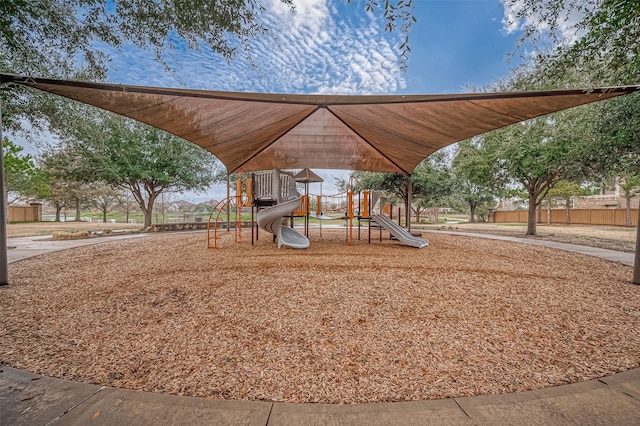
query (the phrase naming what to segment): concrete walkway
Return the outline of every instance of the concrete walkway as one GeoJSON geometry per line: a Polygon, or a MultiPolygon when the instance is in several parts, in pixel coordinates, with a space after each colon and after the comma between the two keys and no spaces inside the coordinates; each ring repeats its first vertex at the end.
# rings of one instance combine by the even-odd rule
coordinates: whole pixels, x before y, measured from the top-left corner
{"type": "Polygon", "coordinates": [[[437,233],[461,236],[490,239],[520,243],[548,247],[593,256],[621,263],[625,265],[633,267],[635,254],[611,250],[571,244],[543,240],[486,234],[464,232],[437,230],[429,230],[424,233],[437,233]]]}
{"type": "Polygon", "coordinates": [[[48,253],[72,248],[79,247],[123,239],[146,237],[148,234],[141,233],[139,234],[133,234],[113,235],[106,237],[97,237],[84,239],[51,241],[51,236],[39,236],[12,238],[7,238],[8,252],[8,262],[10,263],[19,260],[48,253]]]}
{"type": "MultiPolygon", "coordinates": [[[[219,425],[508,425],[625,425],[640,424],[640,368],[597,380],[519,393],[426,401],[345,405],[273,403],[269,402],[213,400],[140,392],[74,382],[41,376],[4,366],[0,368],[0,426],[9,425],[219,425]]],[[[9,239],[9,245],[17,248],[9,250],[10,261],[58,250],[133,236],[120,236],[87,240],[51,242],[41,241],[47,238],[9,239]]],[[[627,264],[633,264],[633,254],[537,240],[442,231],[433,231],[465,236],[473,236],[547,246],[605,258],[627,264]]]]}

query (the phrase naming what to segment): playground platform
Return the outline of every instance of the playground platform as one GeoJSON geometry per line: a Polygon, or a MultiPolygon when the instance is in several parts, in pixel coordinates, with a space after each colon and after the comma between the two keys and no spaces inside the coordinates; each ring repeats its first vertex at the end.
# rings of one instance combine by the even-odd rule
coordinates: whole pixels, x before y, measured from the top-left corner
{"type": "MultiPolygon", "coordinates": [[[[233,425],[377,425],[382,424],[405,425],[548,425],[586,425],[595,424],[618,425],[640,424],[640,368],[595,380],[518,393],[423,401],[344,405],[283,403],[275,402],[215,400],[134,391],[75,382],[42,376],[0,365],[0,425],[74,425],[79,424],[112,425],[128,424],[137,425],[198,425],[202,424],[233,425]]],[[[9,238],[9,262],[53,251],[125,238],[140,237],[132,235],[88,240],[45,241],[46,237],[9,238]]],[[[633,254],[537,240],[490,236],[485,234],[460,233],[459,235],[498,239],[547,246],[582,253],[633,265],[633,254]]]]}

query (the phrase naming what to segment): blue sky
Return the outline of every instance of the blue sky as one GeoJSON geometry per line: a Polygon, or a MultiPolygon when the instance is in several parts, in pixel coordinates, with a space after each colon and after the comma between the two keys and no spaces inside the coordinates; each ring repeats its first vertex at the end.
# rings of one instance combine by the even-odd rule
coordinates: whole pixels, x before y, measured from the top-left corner
{"type": "Polygon", "coordinates": [[[268,10],[265,14],[265,23],[274,37],[262,37],[252,42],[250,53],[257,67],[252,67],[241,53],[229,63],[205,49],[199,52],[172,51],[165,56],[167,63],[177,71],[175,75],[166,72],[161,65],[154,62],[152,54],[129,46],[121,51],[105,48],[112,58],[109,80],[117,83],[185,87],[216,90],[294,93],[382,94],[401,93],[456,93],[464,91],[465,87],[483,85],[508,74],[509,68],[517,63],[518,54],[511,63],[507,63],[507,56],[514,51],[518,32],[508,33],[503,22],[506,9],[496,0],[416,0],[414,12],[417,20],[409,33],[411,50],[406,72],[401,72],[399,52],[400,35],[384,31],[384,23],[380,16],[365,12],[364,0],[353,0],[350,5],[344,0],[297,0],[295,15],[277,0],[267,0],[268,10]]]}

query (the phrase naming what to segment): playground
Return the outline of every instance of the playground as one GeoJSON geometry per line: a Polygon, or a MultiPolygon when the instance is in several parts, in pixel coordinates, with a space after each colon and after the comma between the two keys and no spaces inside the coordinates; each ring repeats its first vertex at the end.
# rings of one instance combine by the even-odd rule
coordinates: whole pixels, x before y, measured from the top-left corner
{"type": "Polygon", "coordinates": [[[234,243],[235,232],[224,232],[220,250],[206,249],[202,233],[154,235],[58,252],[9,264],[14,283],[3,290],[0,359],[11,366],[49,376],[130,389],[213,398],[300,402],[350,403],[418,400],[512,392],[578,382],[637,367],[640,362],[640,292],[628,281],[632,268],[599,259],[546,248],[469,237],[424,233],[431,243],[428,249],[417,250],[386,238],[373,244],[357,239],[345,250],[345,231],[310,229],[308,249],[278,248],[271,238],[260,238],[251,246],[248,229],[242,243],[234,243]]]}
{"type": "Polygon", "coordinates": [[[332,222],[341,220],[346,232],[344,240],[353,246],[355,226],[357,240],[366,232],[366,240],[371,244],[372,230],[378,230],[378,239],[382,242],[382,229],[398,240],[409,247],[424,248],[430,244],[418,234],[413,235],[399,224],[392,220],[392,207],[382,192],[366,190],[354,176],[350,177],[349,188],[344,193],[327,196],[309,196],[308,186],[311,181],[319,183],[323,181],[314,172],[306,168],[295,174],[276,169],[254,173],[245,182],[240,178],[236,180],[236,194],[221,201],[213,208],[207,223],[207,247],[218,248],[222,232],[234,229],[236,243],[242,242],[242,228],[251,227],[251,244],[258,240],[259,228],[271,235],[279,248],[284,246],[296,249],[305,249],[309,247],[309,225],[311,217],[319,221],[320,237],[322,233],[322,222],[328,220],[332,222]],[[304,220],[302,233],[295,230],[296,217],[304,220]],[[250,221],[245,220],[245,209],[250,209],[250,221]],[[301,181],[305,187],[304,195],[298,189],[301,181]]]}
{"type": "MultiPolygon", "coordinates": [[[[271,170],[270,177],[231,196],[210,215],[206,233],[154,235],[55,252],[10,264],[11,285],[2,289],[0,344],[0,361],[15,368],[47,376],[119,388],[220,399],[331,403],[336,404],[422,400],[518,392],[599,378],[640,366],[640,292],[630,281],[630,266],[544,247],[470,237],[406,231],[385,215],[385,196],[359,189],[346,197],[346,212],[331,212],[331,220],[342,220],[342,230],[308,228],[314,198],[300,192],[294,176],[275,168],[334,168],[411,174],[419,162],[437,150],[464,139],[529,118],[636,91],[638,86],[565,91],[450,95],[350,96],[239,94],[34,79],[2,74],[2,83],[21,84],[77,100],[142,121],[182,137],[214,153],[230,173],[271,170]],[[286,224],[305,213],[304,229],[286,224]],[[367,238],[353,238],[356,218],[358,237],[365,219],[367,238]],[[243,208],[250,208],[250,226],[244,226],[243,208]],[[372,243],[372,221],[380,238],[372,243]]],[[[316,202],[315,218],[322,221],[329,209],[316,202]]]]}

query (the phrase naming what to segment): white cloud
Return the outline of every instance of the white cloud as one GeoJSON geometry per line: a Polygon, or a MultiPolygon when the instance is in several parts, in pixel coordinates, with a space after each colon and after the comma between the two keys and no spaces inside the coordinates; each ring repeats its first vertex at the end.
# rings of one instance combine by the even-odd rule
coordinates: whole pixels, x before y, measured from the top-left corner
{"type": "MultiPolygon", "coordinates": [[[[272,0],[266,4],[263,20],[271,35],[251,40],[249,55],[256,66],[252,67],[242,51],[228,63],[207,49],[200,52],[178,50],[167,55],[166,60],[176,72],[175,76],[168,74],[161,65],[154,62],[151,54],[128,45],[121,53],[111,50],[113,71],[109,75],[112,81],[128,84],[175,86],[179,83],[186,87],[218,90],[298,93],[349,94],[391,93],[406,87],[398,53],[396,35],[383,32],[383,23],[363,11],[359,14],[349,13],[350,19],[345,19],[336,5],[328,0],[294,0],[295,14],[279,0],[272,0]]],[[[358,11],[356,4],[348,6],[350,12],[358,11]]]]}

